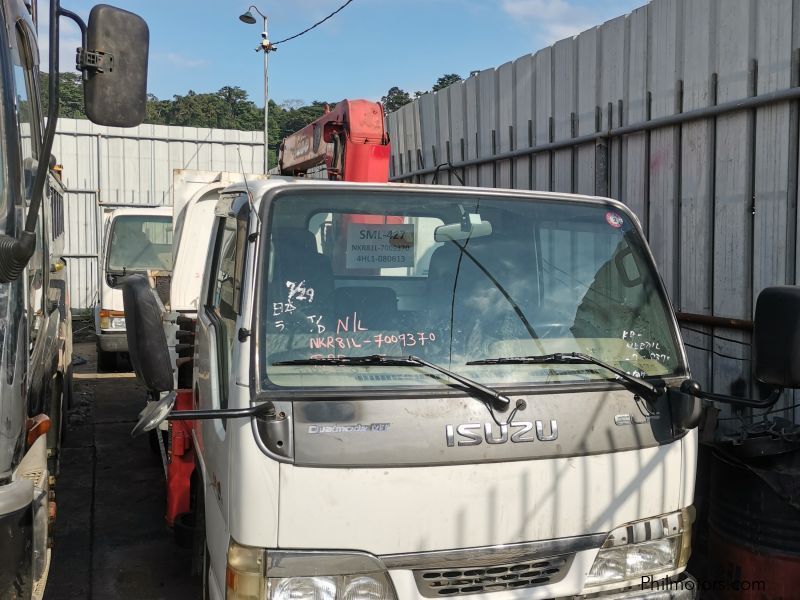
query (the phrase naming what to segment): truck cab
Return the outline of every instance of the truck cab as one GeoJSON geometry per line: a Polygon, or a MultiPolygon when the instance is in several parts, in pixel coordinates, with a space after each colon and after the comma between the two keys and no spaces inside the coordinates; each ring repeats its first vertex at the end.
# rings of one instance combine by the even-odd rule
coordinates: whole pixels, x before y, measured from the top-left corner
{"type": "MultiPolygon", "coordinates": [[[[218,171],[207,171],[187,169],[176,169],[173,173],[172,198],[172,214],[174,234],[173,243],[173,265],[169,301],[166,305],[170,315],[165,330],[172,363],[179,357],[176,348],[179,344],[177,318],[196,320],[204,273],[207,263],[208,249],[215,220],[215,209],[221,192],[232,184],[243,180],[254,181],[265,178],[265,175],[218,171]]],[[[191,364],[183,368],[176,366],[174,376],[176,387],[188,387],[184,379],[191,380],[191,364]]]]}
{"type": "MultiPolygon", "coordinates": [[[[197,315],[191,401],[202,417],[190,422],[196,459],[194,494],[205,538],[207,598],[486,598],[623,597],[645,578],[692,581],[684,572],[690,551],[697,438],[696,422],[664,392],[690,376],[678,327],[636,217],[622,204],[605,198],[509,190],[272,179],[228,188],[219,199],[197,315]]],[[[694,598],[690,584],[673,598],[694,598]]],[[[663,597],[643,591],[637,598],[663,597]]]]}
{"type": "Polygon", "coordinates": [[[125,316],[121,292],[113,287],[117,279],[129,274],[138,273],[147,275],[164,303],[168,305],[172,268],[172,232],[172,207],[146,207],[140,208],[126,207],[122,208],[108,208],[104,210],[104,226],[102,268],[98,285],[99,293],[94,312],[98,368],[102,370],[111,370],[116,367],[118,355],[128,351],[125,329],[125,316]]]}

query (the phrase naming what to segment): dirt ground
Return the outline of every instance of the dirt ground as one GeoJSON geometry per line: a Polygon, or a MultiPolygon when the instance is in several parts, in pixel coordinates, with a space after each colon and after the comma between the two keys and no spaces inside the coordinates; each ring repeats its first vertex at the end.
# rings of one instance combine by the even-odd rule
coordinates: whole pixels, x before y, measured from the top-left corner
{"type": "Polygon", "coordinates": [[[131,439],[130,432],[145,401],[144,394],[124,360],[119,361],[120,371],[112,373],[97,373],[94,341],[85,341],[74,344],[75,372],[73,405],[68,412],[68,426],[56,488],[57,517],[50,573],[44,600],[159,599],[180,600],[200,597],[200,580],[190,576],[190,552],[178,546],[164,520],[165,502],[164,472],[159,457],[151,451],[147,436],[131,439]]]}

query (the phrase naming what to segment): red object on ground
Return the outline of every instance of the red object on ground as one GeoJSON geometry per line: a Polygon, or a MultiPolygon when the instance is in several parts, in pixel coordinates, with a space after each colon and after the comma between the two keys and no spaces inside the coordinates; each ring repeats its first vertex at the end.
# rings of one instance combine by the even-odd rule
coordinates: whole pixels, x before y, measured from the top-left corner
{"type": "MultiPolygon", "coordinates": [[[[191,435],[193,421],[185,420],[171,421],[170,431],[171,435],[171,449],[169,461],[167,468],[167,498],[166,521],[169,526],[173,526],[176,516],[190,511],[190,488],[191,476],[195,467],[195,458],[191,435]]],[[[190,410],[193,408],[192,389],[182,389],[177,391],[175,410],[190,410]]]]}
{"type": "Polygon", "coordinates": [[[341,100],[332,111],[327,112],[315,121],[285,138],[280,147],[279,169],[282,175],[300,175],[317,166],[326,165],[329,179],[356,182],[388,183],[390,152],[390,146],[384,123],[384,112],[381,104],[365,100],[341,100]]]}

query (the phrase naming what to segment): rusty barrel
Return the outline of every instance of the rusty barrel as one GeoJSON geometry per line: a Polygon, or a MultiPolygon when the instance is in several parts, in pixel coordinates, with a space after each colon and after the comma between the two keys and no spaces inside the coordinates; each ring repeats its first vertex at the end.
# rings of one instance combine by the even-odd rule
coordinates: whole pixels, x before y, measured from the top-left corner
{"type": "Polygon", "coordinates": [[[776,456],[734,456],[730,448],[715,450],[712,461],[709,512],[709,577],[701,586],[705,598],[748,600],[786,600],[800,597],[800,451],[795,450],[776,456]]]}

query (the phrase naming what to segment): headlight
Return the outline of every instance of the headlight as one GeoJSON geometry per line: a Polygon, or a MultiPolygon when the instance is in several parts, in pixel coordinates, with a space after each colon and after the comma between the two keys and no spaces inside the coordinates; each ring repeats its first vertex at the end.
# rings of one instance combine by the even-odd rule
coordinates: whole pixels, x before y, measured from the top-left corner
{"type": "Polygon", "coordinates": [[[597,586],[639,579],[643,576],[676,570],[683,567],[687,564],[691,551],[691,526],[694,519],[694,511],[692,507],[677,512],[646,520],[636,522],[617,528],[610,533],[598,554],[588,575],[586,587],[597,586]]]}
{"type": "Polygon", "coordinates": [[[264,600],[264,549],[240,545],[231,540],[228,551],[226,575],[226,600],[264,600]]]}
{"type": "Polygon", "coordinates": [[[126,327],[124,312],[104,309],[101,309],[99,316],[100,329],[120,329],[124,330],[126,327]]]}
{"type": "Polygon", "coordinates": [[[381,562],[374,556],[364,553],[341,553],[321,551],[267,551],[267,585],[266,600],[395,600],[396,596],[390,579],[381,562]]]}
{"type": "Polygon", "coordinates": [[[268,600],[387,600],[394,599],[394,592],[385,573],[374,573],[369,575],[351,575],[316,577],[302,577],[268,578],[268,600]]]}
{"type": "Polygon", "coordinates": [[[340,553],[321,551],[272,551],[241,545],[232,540],[229,546],[226,577],[226,600],[397,600],[393,586],[382,564],[376,557],[365,553],[340,553]]]}

